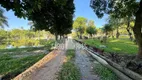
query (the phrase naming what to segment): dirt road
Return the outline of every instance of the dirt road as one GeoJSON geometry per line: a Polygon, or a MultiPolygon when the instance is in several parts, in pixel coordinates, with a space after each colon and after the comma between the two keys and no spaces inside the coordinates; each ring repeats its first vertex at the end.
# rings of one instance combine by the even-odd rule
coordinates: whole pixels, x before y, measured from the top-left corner
{"type": "Polygon", "coordinates": [[[61,52],[56,54],[61,54],[59,55],[52,60],[50,61],[46,64],[39,70],[37,71],[33,74],[32,73],[32,78],[29,80],[56,80],[57,76],[57,72],[60,70],[62,63],[63,65],[64,55],[64,51],[61,52]]]}

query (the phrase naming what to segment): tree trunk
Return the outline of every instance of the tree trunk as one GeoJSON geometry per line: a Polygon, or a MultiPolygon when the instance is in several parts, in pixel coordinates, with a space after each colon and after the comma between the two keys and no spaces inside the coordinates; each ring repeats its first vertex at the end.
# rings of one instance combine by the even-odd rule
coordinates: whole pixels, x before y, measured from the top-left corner
{"type": "Polygon", "coordinates": [[[56,42],[58,40],[58,36],[56,32],[55,34],[55,38],[56,42]]]}
{"type": "Polygon", "coordinates": [[[112,30],[112,37],[114,40],[114,35],[112,30]]]}
{"type": "Polygon", "coordinates": [[[135,24],[133,29],[135,38],[138,45],[138,52],[137,59],[142,59],[142,0],[140,2],[140,6],[138,12],[137,10],[136,17],[135,24]]]}
{"type": "Polygon", "coordinates": [[[94,34],[90,34],[91,39],[93,35],[94,34]]]}
{"type": "Polygon", "coordinates": [[[130,29],[130,18],[128,18],[127,28],[126,29],[128,33],[129,37],[131,41],[133,40],[132,33],[130,31],[131,27],[130,29]]]}
{"type": "Polygon", "coordinates": [[[60,41],[62,39],[62,35],[60,35],[60,41]]]}
{"type": "Polygon", "coordinates": [[[120,34],[118,29],[120,28],[118,26],[117,29],[116,38],[118,39],[120,34]]]}
{"type": "Polygon", "coordinates": [[[82,33],[80,33],[80,39],[82,39],[82,33]]]}

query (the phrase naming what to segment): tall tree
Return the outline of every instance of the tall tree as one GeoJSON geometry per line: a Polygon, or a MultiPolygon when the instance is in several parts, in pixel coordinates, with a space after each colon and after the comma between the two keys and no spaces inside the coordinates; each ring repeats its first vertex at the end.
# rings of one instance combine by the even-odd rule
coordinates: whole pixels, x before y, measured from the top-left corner
{"type": "Polygon", "coordinates": [[[137,1],[139,0],[91,0],[91,6],[96,14],[99,18],[103,17],[103,16],[105,13],[110,14],[114,13],[115,15],[114,14],[115,18],[117,14],[118,17],[124,17],[122,16],[126,17],[130,15],[128,14],[134,13],[135,15],[134,14],[135,18],[135,24],[133,30],[137,44],[138,44],[138,54],[137,59],[142,59],[142,30],[141,32],[142,26],[142,15],[141,17],[142,13],[142,0],[140,0],[140,2],[137,1]]]}
{"type": "Polygon", "coordinates": [[[73,28],[78,34],[79,38],[82,38],[82,34],[85,32],[87,21],[87,19],[83,17],[77,17],[73,24],[73,28]]]}
{"type": "Polygon", "coordinates": [[[66,34],[70,32],[69,30],[71,30],[73,21],[72,22],[74,10],[74,5],[73,0],[36,0],[32,1],[28,0],[4,0],[0,1],[1,6],[2,6],[8,10],[12,9],[15,13],[15,15],[21,18],[22,17],[26,18],[26,16],[29,20],[33,21],[34,25],[37,30],[49,30],[52,34],[53,32],[56,36],[61,34],[63,34],[61,35],[66,34]]]}

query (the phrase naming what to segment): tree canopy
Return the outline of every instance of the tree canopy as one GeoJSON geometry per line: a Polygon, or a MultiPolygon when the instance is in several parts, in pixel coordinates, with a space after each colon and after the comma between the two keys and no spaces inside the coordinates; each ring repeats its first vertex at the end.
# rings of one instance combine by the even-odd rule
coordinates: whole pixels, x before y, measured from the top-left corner
{"type": "Polygon", "coordinates": [[[95,28],[94,21],[90,20],[89,19],[88,25],[86,31],[89,35],[90,34],[91,37],[92,35],[97,33],[96,26],[95,28]]]}
{"type": "Polygon", "coordinates": [[[77,33],[78,31],[78,36],[79,34],[81,39],[82,37],[83,32],[84,33],[86,29],[87,19],[83,17],[77,17],[75,21],[74,19],[73,28],[77,33]]]}
{"type": "Polygon", "coordinates": [[[36,0],[32,1],[28,0],[21,0],[23,1],[19,0],[14,1],[12,0],[2,0],[0,3],[2,7],[6,8],[6,10],[13,10],[16,16],[20,17],[20,18],[24,17],[22,18],[29,18],[27,19],[33,21],[34,25],[37,30],[48,30],[52,33],[56,34],[57,35],[61,35],[69,33],[72,27],[73,20],[72,22],[74,10],[74,5],[73,0],[36,0]]]}
{"type": "Polygon", "coordinates": [[[90,5],[96,14],[99,18],[103,17],[104,14],[111,14],[115,17],[119,18],[122,17],[120,18],[124,17],[131,16],[135,15],[136,11],[137,11],[139,6],[139,2],[138,2],[135,0],[91,0],[91,1],[90,5]]]}

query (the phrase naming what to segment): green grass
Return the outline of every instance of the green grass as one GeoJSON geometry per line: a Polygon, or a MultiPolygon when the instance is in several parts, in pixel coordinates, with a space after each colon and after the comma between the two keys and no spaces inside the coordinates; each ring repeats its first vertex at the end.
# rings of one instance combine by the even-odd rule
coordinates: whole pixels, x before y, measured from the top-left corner
{"type": "Polygon", "coordinates": [[[5,49],[0,49],[0,76],[1,74],[4,78],[4,80],[9,80],[13,78],[28,68],[38,61],[46,55],[47,54],[44,54],[39,52],[37,53],[32,51],[43,50],[51,51],[50,50],[51,48],[53,43],[55,42],[53,41],[46,41],[46,44],[42,47],[31,47],[21,48],[5,49]]]}
{"type": "Polygon", "coordinates": [[[118,80],[118,77],[110,70],[100,64],[97,65],[96,64],[94,69],[95,73],[97,73],[100,77],[101,80],[118,80]]]}
{"type": "Polygon", "coordinates": [[[92,39],[84,40],[85,43],[91,45],[91,46],[95,46],[99,48],[101,48],[98,46],[102,45],[106,45],[106,48],[104,48],[105,52],[112,52],[126,54],[136,54],[137,53],[137,49],[138,49],[137,45],[135,45],[135,43],[131,41],[127,38],[122,38],[118,39],[108,39],[106,44],[102,44],[101,45],[100,40],[96,39],[92,39]]]}
{"type": "Polygon", "coordinates": [[[75,51],[73,50],[67,50],[66,56],[68,61],[72,61],[70,60],[75,58],[75,51]]]}
{"type": "Polygon", "coordinates": [[[46,55],[44,54],[37,54],[39,55],[25,57],[23,58],[13,58],[9,55],[4,55],[0,56],[0,74],[3,75],[4,75],[4,77],[9,79],[14,77],[25,70],[29,67],[35,63],[43,57],[46,55]]]}
{"type": "Polygon", "coordinates": [[[75,55],[75,51],[73,50],[67,50],[66,56],[67,58],[67,62],[65,62],[62,66],[61,72],[60,70],[58,77],[58,80],[80,80],[80,74],[79,70],[73,62],[75,55]]]}

